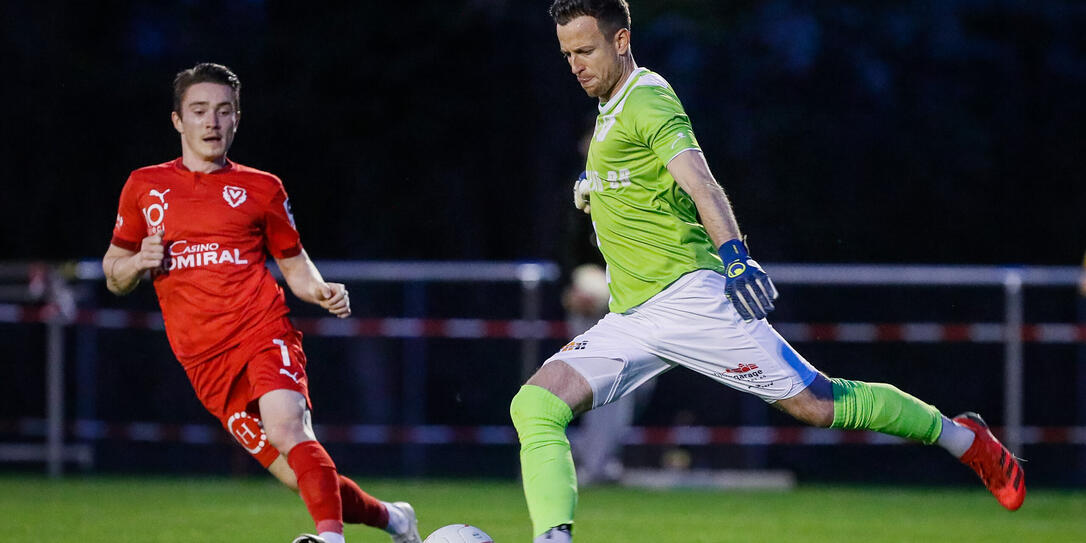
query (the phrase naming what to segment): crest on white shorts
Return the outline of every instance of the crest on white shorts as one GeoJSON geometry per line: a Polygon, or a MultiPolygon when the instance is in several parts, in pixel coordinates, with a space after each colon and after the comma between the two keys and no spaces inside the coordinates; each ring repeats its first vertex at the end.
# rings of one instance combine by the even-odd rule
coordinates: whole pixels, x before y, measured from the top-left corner
{"type": "Polygon", "coordinates": [[[246,200],[247,196],[246,190],[244,188],[232,186],[224,186],[222,195],[224,199],[232,208],[236,208],[246,200]]]}

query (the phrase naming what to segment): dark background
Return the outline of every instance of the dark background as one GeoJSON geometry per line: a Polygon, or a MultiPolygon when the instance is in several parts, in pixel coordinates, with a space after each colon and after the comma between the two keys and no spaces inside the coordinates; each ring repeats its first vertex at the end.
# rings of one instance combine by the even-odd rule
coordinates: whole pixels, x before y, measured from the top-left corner
{"type": "MultiPolygon", "coordinates": [[[[562,252],[571,178],[584,166],[576,146],[594,118],[594,102],[583,94],[560,55],[545,1],[500,0],[322,3],[193,0],[168,4],[133,2],[14,2],[0,7],[4,118],[0,126],[2,253],[6,259],[99,257],[107,247],[121,185],[131,169],[177,157],[180,143],[169,122],[172,76],[202,60],[227,64],[241,77],[244,116],[231,159],[281,175],[292,198],[303,239],[314,258],[375,259],[556,259],[562,252]]],[[[764,261],[1076,264],[1086,248],[1084,169],[1086,162],[1086,3],[1069,1],[763,2],[652,2],[632,1],[634,58],[669,79],[683,101],[712,168],[731,196],[756,257],[764,261]]]]}

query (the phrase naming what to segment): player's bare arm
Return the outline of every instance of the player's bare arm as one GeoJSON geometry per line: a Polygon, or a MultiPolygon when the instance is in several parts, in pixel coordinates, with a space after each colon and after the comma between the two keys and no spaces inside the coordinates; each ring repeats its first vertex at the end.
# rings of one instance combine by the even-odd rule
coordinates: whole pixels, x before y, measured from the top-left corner
{"type": "Polygon", "coordinates": [[[695,149],[680,153],[668,163],[667,168],[676,181],[692,198],[707,232],[713,241],[724,264],[727,283],[725,293],[746,321],[764,319],[774,308],[773,302],[777,297],[777,290],[770,279],[756,262],[749,257],[729,201],[723,189],[711,174],[702,152],[695,149]]]}
{"type": "Polygon", "coordinates": [[[149,270],[156,269],[162,265],[165,253],[161,232],[142,239],[140,251],[135,252],[111,244],[103,258],[102,266],[106,279],[107,288],[116,295],[126,295],[135,289],[144,273],[149,270]]]}
{"type": "Polygon", "coordinates": [[[345,318],[351,315],[349,296],[345,285],[338,283],[326,283],[306,252],[303,250],[296,256],[276,260],[279,267],[290,289],[296,297],[306,302],[320,306],[339,318],[345,318]]]}
{"type": "Polygon", "coordinates": [[[667,165],[667,168],[679,186],[692,198],[700,216],[703,225],[717,248],[729,241],[742,238],[730,203],[724,191],[712,174],[701,151],[693,149],[676,155],[667,165]]]}

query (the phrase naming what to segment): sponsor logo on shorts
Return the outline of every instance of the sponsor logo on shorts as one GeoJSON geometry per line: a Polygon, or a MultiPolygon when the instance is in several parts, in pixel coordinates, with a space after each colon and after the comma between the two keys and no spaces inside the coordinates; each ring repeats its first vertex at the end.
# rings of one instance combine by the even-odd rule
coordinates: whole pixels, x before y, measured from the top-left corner
{"type": "Polygon", "coordinates": [[[764,371],[758,368],[756,364],[740,363],[736,368],[725,368],[723,372],[715,372],[718,377],[735,379],[745,381],[757,380],[765,376],[764,371]]]}
{"type": "Polygon", "coordinates": [[[738,367],[734,368],[726,368],[724,373],[733,374],[740,374],[750,372],[758,369],[758,366],[755,364],[749,364],[741,363],[738,367]]]}
{"type": "Polygon", "coordinates": [[[244,448],[251,454],[255,455],[262,451],[267,444],[267,437],[259,418],[250,415],[243,411],[234,413],[228,420],[227,428],[239,443],[244,448]]]}
{"type": "Polygon", "coordinates": [[[572,351],[583,350],[587,347],[588,341],[584,340],[582,341],[572,341],[568,343],[560,349],[560,352],[567,352],[572,351]]]}

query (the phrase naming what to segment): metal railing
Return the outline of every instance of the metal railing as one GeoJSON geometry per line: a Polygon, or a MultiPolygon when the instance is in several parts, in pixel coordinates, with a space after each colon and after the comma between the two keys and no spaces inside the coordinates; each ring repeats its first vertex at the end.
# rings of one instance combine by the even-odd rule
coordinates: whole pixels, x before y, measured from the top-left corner
{"type": "MultiPolygon", "coordinates": [[[[1071,286],[1077,284],[1083,271],[1076,267],[1007,266],[836,265],[768,264],[763,265],[778,284],[869,286],[957,286],[1000,287],[1003,292],[1004,439],[1009,449],[1020,454],[1022,448],[1023,408],[1023,360],[1024,286],[1071,286]]],[[[558,266],[548,262],[393,262],[321,261],[316,264],[326,279],[341,281],[397,282],[418,285],[436,282],[496,282],[519,283],[521,288],[521,318],[528,323],[540,321],[542,303],[541,284],[559,279],[558,266]]],[[[81,456],[75,451],[67,455],[63,440],[63,328],[72,322],[70,312],[58,311],[48,323],[46,411],[48,426],[45,458],[50,475],[60,475],[63,460],[81,456]]],[[[407,344],[404,355],[405,375],[403,406],[406,424],[425,424],[419,407],[426,362],[424,354],[407,344]]],[[[99,261],[85,261],[49,269],[52,278],[66,277],[73,281],[95,281],[103,279],[99,261]]],[[[520,361],[524,374],[540,362],[539,346],[543,335],[530,333],[521,336],[520,361]]],[[[405,288],[406,317],[425,317],[421,286],[405,288]]],[[[23,264],[0,264],[0,281],[23,276],[41,268],[23,264]]],[[[72,297],[62,281],[54,278],[47,302],[62,305],[72,297]]],[[[407,465],[416,453],[405,449],[407,465]]]]}

